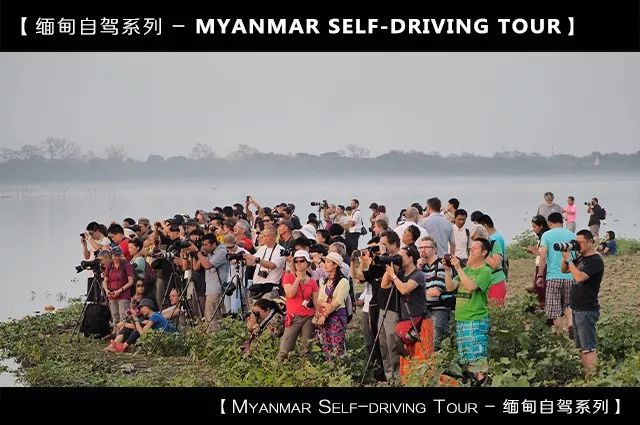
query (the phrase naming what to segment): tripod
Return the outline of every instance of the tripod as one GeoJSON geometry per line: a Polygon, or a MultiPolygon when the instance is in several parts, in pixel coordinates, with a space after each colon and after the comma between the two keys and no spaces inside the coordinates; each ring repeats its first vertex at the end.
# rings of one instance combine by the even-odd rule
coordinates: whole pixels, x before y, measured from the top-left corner
{"type": "Polygon", "coordinates": [[[389,306],[394,293],[396,289],[394,284],[391,290],[387,299],[383,314],[381,319],[379,319],[379,325],[376,334],[376,336],[373,342],[372,349],[370,350],[367,362],[361,378],[360,386],[362,386],[366,377],[367,372],[374,354],[376,344],[378,343],[380,336],[380,332],[384,324],[384,321],[387,315],[389,306]]]}
{"type": "Polygon", "coordinates": [[[77,333],[78,338],[79,340],[80,329],[81,325],[85,318],[87,307],[90,303],[100,304],[102,299],[106,299],[106,294],[105,294],[99,279],[100,274],[100,270],[94,270],[94,276],[90,285],[87,292],[87,296],[84,303],[83,308],[77,320],[71,335],[69,342],[70,344],[72,342],[77,333]],[[89,294],[94,293],[95,302],[89,301],[89,294]],[[96,288],[101,288],[98,293],[96,288]]]}
{"type": "Polygon", "coordinates": [[[211,318],[206,322],[204,329],[207,330],[210,326],[224,302],[225,300],[225,296],[231,296],[237,289],[240,300],[240,320],[244,320],[244,315],[250,307],[245,303],[246,299],[246,289],[243,288],[245,283],[245,265],[244,260],[236,260],[236,273],[230,281],[225,284],[219,279],[221,286],[221,290],[220,299],[213,312],[211,318]]]}
{"type": "MultiPolygon", "coordinates": [[[[162,301],[158,307],[162,310],[168,299],[171,290],[175,289],[179,295],[178,301],[175,305],[170,318],[169,321],[173,320],[176,311],[181,311],[184,307],[185,314],[189,322],[193,323],[199,316],[196,315],[187,297],[187,291],[189,287],[189,282],[185,282],[175,264],[171,261],[172,270],[162,301]]],[[[199,303],[196,303],[198,310],[200,310],[199,303]]],[[[198,311],[199,315],[203,312],[198,311]]]]}

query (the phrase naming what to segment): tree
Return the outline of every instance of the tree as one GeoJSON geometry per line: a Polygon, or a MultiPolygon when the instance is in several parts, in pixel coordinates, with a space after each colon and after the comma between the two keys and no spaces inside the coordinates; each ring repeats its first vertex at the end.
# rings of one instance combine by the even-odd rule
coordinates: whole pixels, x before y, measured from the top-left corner
{"type": "Polygon", "coordinates": [[[110,145],[105,149],[105,153],[107,160],[114,161],[124,161],[127,157],[124,146],[118,145],[110,145]]]}
{"type": "Polygon", "coordinates": [[[195,160],[206,160],[215,158],[215,154],[212,148],[208,145],[202,143],[198,143],[193,146],[191,153],[191,158],[195,160]]]}
{"type": "Polygon", "coordinates": [[[248,145],[240,144],[237,149],[233,152],[229,154],[228,158],[232,160],[242,160],[250,158],[256,155],[261,152],[259,150],[248,145]]]}
{"type": "Polygon", "coordinates": [[[24,145],[20,150],[20,159],[25,160],[40,160],[44,159],[44,154],[42,148],[38,146],[34,145],[24,145]]]}
{"type": "Polygon", "coordinates": [[[14,160],[20,159],[20,152],[12,149],[6,148],[2,148],[0,151],[0,162],[8,162],[14,160]]]}
{"type": "Polygon", "coordinates": [[[347,157],[356,158],[366,158],[370,156],[370,150],[355,144],[350,144],[345,147],[347,157]]]}
{"type": "Polygon", "coordinates": [[[80,157],[80,148],[71,142],[67,142],[65,138],[59,138],[49,137],[42,142],[44,153],[49,160],[61,160],[76,159],[80,157]]]}

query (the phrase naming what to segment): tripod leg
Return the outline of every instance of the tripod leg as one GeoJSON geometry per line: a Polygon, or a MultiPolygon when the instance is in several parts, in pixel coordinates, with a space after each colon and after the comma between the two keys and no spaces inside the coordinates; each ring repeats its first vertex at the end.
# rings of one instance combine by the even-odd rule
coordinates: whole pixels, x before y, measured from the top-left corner
{"type": "Polygon", "coordinates": [[[380,338],[381,329],[384,325],[384,321],[387,315],[389,305],[395,289],[395,287],[393,287],[388,297],[385,307],[384,312],[381,318],[379,318],[379,323],[375,338],[371,349],[369,353],[368,359],[364,370],[362,376],[360,384],[362,386],[366,377],[367,372],[374,354],[375,348],[380,338]]]}

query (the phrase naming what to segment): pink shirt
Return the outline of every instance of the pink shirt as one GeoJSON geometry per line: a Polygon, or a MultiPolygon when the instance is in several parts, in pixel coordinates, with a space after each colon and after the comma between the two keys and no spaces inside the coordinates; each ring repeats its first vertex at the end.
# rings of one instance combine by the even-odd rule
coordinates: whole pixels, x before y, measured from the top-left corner
{"type": "Polygon", "coordinates": [[[564,210],[565,215],[566,219],[567,222],[571,223],[576,221],[576,206],[575,204],[573,205],[567,205],[564,210]]]}

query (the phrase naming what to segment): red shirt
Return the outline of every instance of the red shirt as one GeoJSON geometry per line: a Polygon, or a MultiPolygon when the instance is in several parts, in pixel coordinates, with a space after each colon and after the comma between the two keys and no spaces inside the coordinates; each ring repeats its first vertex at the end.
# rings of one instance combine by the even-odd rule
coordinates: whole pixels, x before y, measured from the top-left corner
{"type": "Polygon", "coordinates": [[[253,244],[250,238],[245,238],[241,241],[243,245],[243,247],[244,249],[250,252],[253,250],[253,244]]]}
{"type": "MultiPolygon", "coordinates": [[[[127,284],[128,278],[133,276],[133,270],[131,265],[128,261],[122,260],[121,261],[118,268],[114,267],[112,263],[108,266],[108,270],[105,271],[107,280],[107,288],[112,291],[118,290],[127,284]]],[[[129,290],[125,290],[115,299],[121,300],[131,299],[131,294],[129,290]]]]}
{"type": "MultiPolygon", "coordinates": [[[[316,281],[311,279],[305,283],[300,284],[297,294],[293,298],[286,297],[286,306],[287,314],[292,314],[296,316],[313,316],[315,312],[315,308],[308,308],[303,306],[302,303],[305,300],[311,300],[313,292],[318,292],[318,285],[316,281]]],[[[283,285],[292,285],[295,281],[296,278],[294,274],[289,272],[285,272],[282,281],[283,285]]]]}
{"type": "Polygon", "coordinates": [[[127,238],[123,238],[120,243],[118,243],[119,246],[122,252],[124,257],[127,261],[131,261],[132,257],[129,251],[128,245],[129,241],[127,238]]]}

